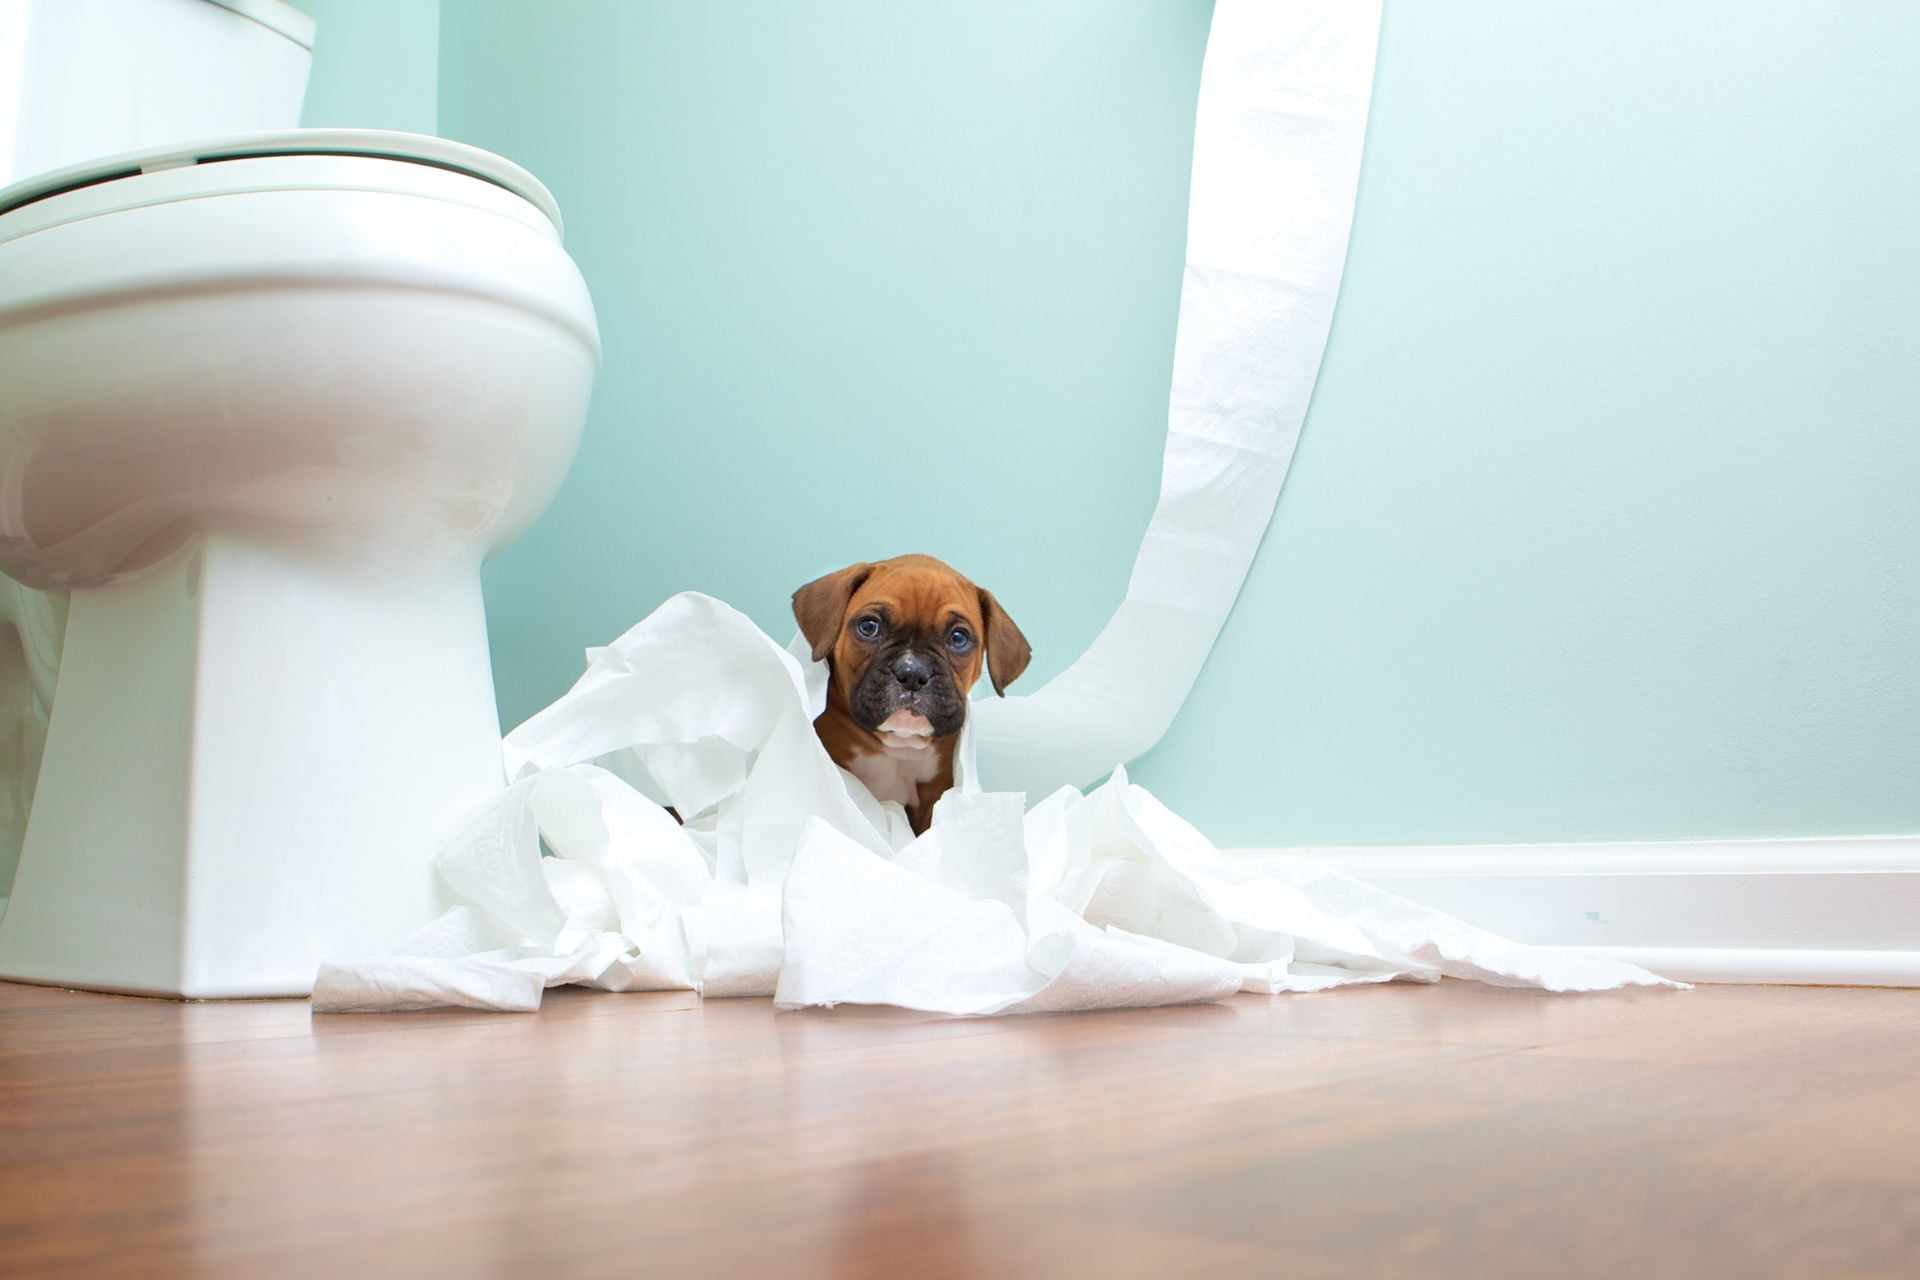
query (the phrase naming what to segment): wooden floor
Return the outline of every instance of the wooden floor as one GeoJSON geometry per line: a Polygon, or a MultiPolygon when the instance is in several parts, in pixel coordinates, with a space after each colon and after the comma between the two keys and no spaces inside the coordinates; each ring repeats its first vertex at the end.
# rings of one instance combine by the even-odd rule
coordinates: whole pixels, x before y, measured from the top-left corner
{"type": "Polygon", "coordinates": [[[1920,1277],[1920,991],[1742,988],[1556,997],[1444,983],[1141,1011],[967,1021],[868,1009],[777,1015],[766,1002],[554,992],[540,1015],[425,1014],[312,1017],[299,1002],[180,1004],[0,984],[0,1275],[81,1275],[947,1276],[1612,1277],[1920,1277]]]}

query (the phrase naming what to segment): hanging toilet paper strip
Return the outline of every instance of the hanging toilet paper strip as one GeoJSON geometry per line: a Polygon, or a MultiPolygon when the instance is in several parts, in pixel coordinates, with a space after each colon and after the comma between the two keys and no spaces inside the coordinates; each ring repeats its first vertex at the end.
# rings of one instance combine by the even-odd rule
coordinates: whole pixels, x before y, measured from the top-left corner
{"type": "Polygon", "coordinates": [[[1040,793],[1061,785],[1087,785],[1119,761],[1133,760],[1158,742],[1185,701],[1237,597],[1271,517],[1297,441],[1325,347],[1346,253],[1369,105],[1380,16],[1379,0],[1217,0],[1198,99],[1189,207],[1187,261],[1183,279],[1160,495],[1136,559],[1125,598],[1088,650],[1067,670],[1030,695],[980,701],[976,707],[979,759],[988,786],[1040,793]]]}
{"type": "Polygon", "coordinates": [[[1517,944],[1302,860],[1245,863],[1225,855],[1120,771],[1090,795],[1065,787],[1028,809],[1021,793],[983,792],[964,763],[925,835],[914,837],[898,805],[882,805],[828,757],[811,728],[823,691],[824,665],[773,641],[733,608],[689,593],[672,599],[610,646],[590,652],[588,671],[568,694],[510,734],[505,747],[516,780],[441,851],[438,871],[459,906],[375,956],[321,966],[313,997],[316,1011],[388,1010],[443,1004],[506,1010],[536,1009],[545,987],[571,982],[611,990],[698,989],[706,995],[772,995],[783,1008],[867,1002],[970,1015],[1152,1005],[1399,979],[1431,981],[1443,976],[1566,991],[1669,983],[1621,962],[1517,944]]]}

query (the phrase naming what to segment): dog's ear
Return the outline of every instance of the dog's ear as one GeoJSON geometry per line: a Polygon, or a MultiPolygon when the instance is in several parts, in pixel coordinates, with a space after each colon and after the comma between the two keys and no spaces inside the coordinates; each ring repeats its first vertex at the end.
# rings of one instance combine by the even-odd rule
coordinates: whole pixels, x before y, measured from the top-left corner
{"type": "Polygon", "coordinates": [[[872,573],[873,565],[861,562],[810,582],[795,591],[792,598],[793,613],[802,633],[811,645],[813,659],[823,662],[832,652],[852,596],[872,573]]]}
{"type": "Polygon", "coordinates": [[[1005,690],[1028,666],[1031,658],[1031,649],[1027,640],[989,590],[982,588],[978,591],[986,635],[986,657],[992,684],[997,695],[1004,696],[1005,690]]]}

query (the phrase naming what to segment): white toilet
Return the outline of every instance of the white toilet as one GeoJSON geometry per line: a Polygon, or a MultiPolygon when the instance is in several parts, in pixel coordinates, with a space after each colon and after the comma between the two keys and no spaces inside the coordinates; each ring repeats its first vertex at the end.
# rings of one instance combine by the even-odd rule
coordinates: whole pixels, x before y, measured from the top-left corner
{"type": "Polygon", "coordinates": [[[48,115],[28,80],[8,153],[47,158],[34,121],[60,118],[67,149],[143,132],[131,153],[73,163],[0,190],[0,569],[19,583],[70,595],[44,751],[12,894],[0,923],[0,978],[188,997],[305,995],[321,959],[366,953],[441,909],[432,862],[439,843],[503,784],[478,565],[524,530],[552,499],[574,454],[600,352],[594,314],[549,194],[531,175],[499,157],[443,139],[370,131],[294,130],[312,23],[278,0],[0,0],[0,50],[23,29],[36,76],[51,49],[73,59],[65,110],[48,115]],[[200,133],[214,117],[221,136],[193,143],[151,134],[171,105],[200,133]],[[120,77],[199,66],[199,81],[136,90],[120,77]],[[140,112],[82,129],[73,117],[131,100],[140,112]],[[198,98],[216,64],[220,103],[198,98]]]}

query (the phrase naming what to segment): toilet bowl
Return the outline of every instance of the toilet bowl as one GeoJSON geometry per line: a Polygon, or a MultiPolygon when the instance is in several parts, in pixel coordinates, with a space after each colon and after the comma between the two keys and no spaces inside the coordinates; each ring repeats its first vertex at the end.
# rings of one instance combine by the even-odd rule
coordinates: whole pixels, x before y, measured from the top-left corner
{"type": "Polygon", "coordinates": [[[27,586],[71,593],[57,690],[13,893],[0,922],[0,978],[190,997],[304,995],[322,958],[362,954],[433,916],[442,906],[432,864],[439,843],[503,785],[479,577],[480,562],[521,533],[552,499],[574,454],[600,352],[591,298],[560,241],[559,211],[536,179],[500,157],[441,139],[381,132],[298,130],[170,146],[61,169],[0,191],[0,571],[27,586]]]}

